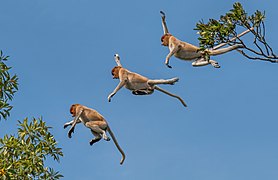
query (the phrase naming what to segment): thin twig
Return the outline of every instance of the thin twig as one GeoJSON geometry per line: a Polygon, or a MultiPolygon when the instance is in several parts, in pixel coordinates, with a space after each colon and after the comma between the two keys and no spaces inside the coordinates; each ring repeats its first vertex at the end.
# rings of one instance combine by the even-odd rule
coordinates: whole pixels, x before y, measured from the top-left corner
{"type": "MultiPolygon", "coordinates": [[[[243,32],[239,34],[235,37],[232,38],[228,41],[235,41],[233,40],[237,39],[242,36],[248,33],[254,29],[253,27],[249,29],[248,29],[243,32]]],[[[218,49],[226,45],[227,45],[227,43],[224,43],[220,44],[214,47],[213,50],[218,49]]]]}

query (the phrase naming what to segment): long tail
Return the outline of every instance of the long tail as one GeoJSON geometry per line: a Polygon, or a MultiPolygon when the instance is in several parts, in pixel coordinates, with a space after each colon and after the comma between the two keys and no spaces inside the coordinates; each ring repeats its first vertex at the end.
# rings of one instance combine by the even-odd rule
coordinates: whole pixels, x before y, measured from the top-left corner
{"type": "Polygon", "coordinates": [[[178,96],[167,91],[157,86],[154,86],[155,89],[164,93],[168,95],[176,98],[180,100],[180,101],[183,105],[183,106],[187,107],[186,103],[183,101],[183,99],[178,96]]]}
{"type": "Polygon", "coordinates": [[[125,153],[124,152],[119,145],[110,127],[108,126],[107,130],[111,136],[116,146],[122,155],[122,160],[121,158],[120,164],[122,165],[125,159],[125,153]]]}

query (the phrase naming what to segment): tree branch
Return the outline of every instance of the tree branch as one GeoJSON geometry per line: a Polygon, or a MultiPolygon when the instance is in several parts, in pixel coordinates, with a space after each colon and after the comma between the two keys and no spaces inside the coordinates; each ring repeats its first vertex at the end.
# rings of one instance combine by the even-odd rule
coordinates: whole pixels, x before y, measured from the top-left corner
{"type": "MultiPolygon", "coordinates": [[[[235,37],[232,38],[228,41],[233,41],[246,34],[253,30],[255,28],[251,27],[253,28],[248,29],[243,32],[239,34],[235,37]]],[[[213,46],[213,50],[218,49],[228,44],[229,43],[222,43],[218,45],[214,47],[213,46]]]]}

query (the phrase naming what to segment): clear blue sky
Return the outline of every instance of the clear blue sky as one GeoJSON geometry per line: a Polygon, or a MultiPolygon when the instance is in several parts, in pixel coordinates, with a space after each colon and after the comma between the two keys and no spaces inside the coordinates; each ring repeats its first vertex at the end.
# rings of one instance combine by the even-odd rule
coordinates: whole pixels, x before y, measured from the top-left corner
{"type": "MultiPolygon", "coordinates": [[[[132,1],[51,0],[1,1],[0,15],[1,19],[0,48],[5,54],[10,56],[9,64],[20,79],[19,91],[15,96],[13,103],[15,107],[9,120],[0,122],[1,128],[0,136],[16,133],[17,120],[22,120],[26,117],[43,117],[49,126],[54,127],[51,131],[63,149],[64,155],[59,163],[48,161],[48,165],[61,172],[67,180],[111,179],[118,180],[142,180],[155,179],[164,180],[175,179],[198,180],[272,180],[278,178],[278,151],[277,90],[278,64],[249,60],[235,52],[220,56],[214,58],[221,64],[220,70],[209,66],[198,68],[192,67],[190,62],[181,61],[173,57],[171,61],[172,69],[168,68],[163,64],[169,49],[160,45],[162,30],[159,10],[165,10],[170,32],[180,39],[194,44],[198,44],[196,31],[193,30],[197,22],[202,19],[216,18],[230,10],[235,1],[205,0],[193,1],[177,0],[148,1],[150,0],[132,1]],[[116,53],[120,53],[122,65],[131,70],[152,78],[166,78],[179,77],[180,81],[175,86],[162,86],[166,89],[183,97],[189,106],[186,110],[177,100],[157,92],[150,96],[134,96],[124,88],[108,104],[107,97],[119,82],[112,79],[110,71],[116,65],[112,56],[116,53]],[[92,137],[89,130],[79,124],[71,140],[67,136],[67,130],[63,130],[63,124],[71,119],[69,108],[72,103],[80,103],[95,109],[105,116],[127,156],[124,166],[119,165],[121,156],[112,142],[101,141],[93,146],[89,146],[89,142],[92,137]]],[[[250,14],[257,10],[266,11],[267,40],[278,55],[277,1],[249,1],[240,1],[250,14]]]]}

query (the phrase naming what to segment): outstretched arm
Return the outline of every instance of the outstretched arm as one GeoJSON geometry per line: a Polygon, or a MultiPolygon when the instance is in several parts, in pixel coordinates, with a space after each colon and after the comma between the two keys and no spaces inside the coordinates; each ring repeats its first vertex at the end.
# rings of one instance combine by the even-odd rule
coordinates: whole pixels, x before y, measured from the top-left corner
{"type": "Polygon", "coordinates": [[[82,111],[81,109],[75,117],[73,121],[72,126],[68,132],[68,137],[71,138],[72,136],[71,135],[74,131],[75,126],[78,122],[79,120],[80,122],[79,118],[83,111],[83,108],[82,111]]]}
{"type": "Polygon", "coordinates": [[[120,82],[114,90],[108,97],[108,101],[111,102],[111,98],[125,85],[126,81],[127,80],[121,80],[120,82]]]}
{"type": "Polygon", "coordinates": [[[165,63],[165,65],[169,68],[173,68],[169,65],[169,61],[171,57],[172,56],[178,51],[179,51],[181,47],[179,46],[181,45],[176,45],[173,49],[172,48],[166,58],[165,63]]]}
{"type": "Polygon", "coordinates": [[[166,34],[169,33],[166,23],[165,19],[166,19],[165,13],[162,11],[160,11],[161,16],[162,20],[163,31],[165,35],[166,34]]]}
{"type": "MultiPolygon", "coordinates": [[[[69,122],[67,122],[64,124],[64,128],[66,128],[74,123],[74,120],[73,120],[69,122]]],[[[78,119],[76,124],[81,122],[80,119],[78,119]]]]}
{"type": "Polygon", "coordinates": [[[187,107],[186,103],[184,102],[182,98],[165,90],[157,86],[154,86],[155,89],[168,95],[176,98],[180,100],[179,101],[183,104],[183,106],[187,107]]]}

